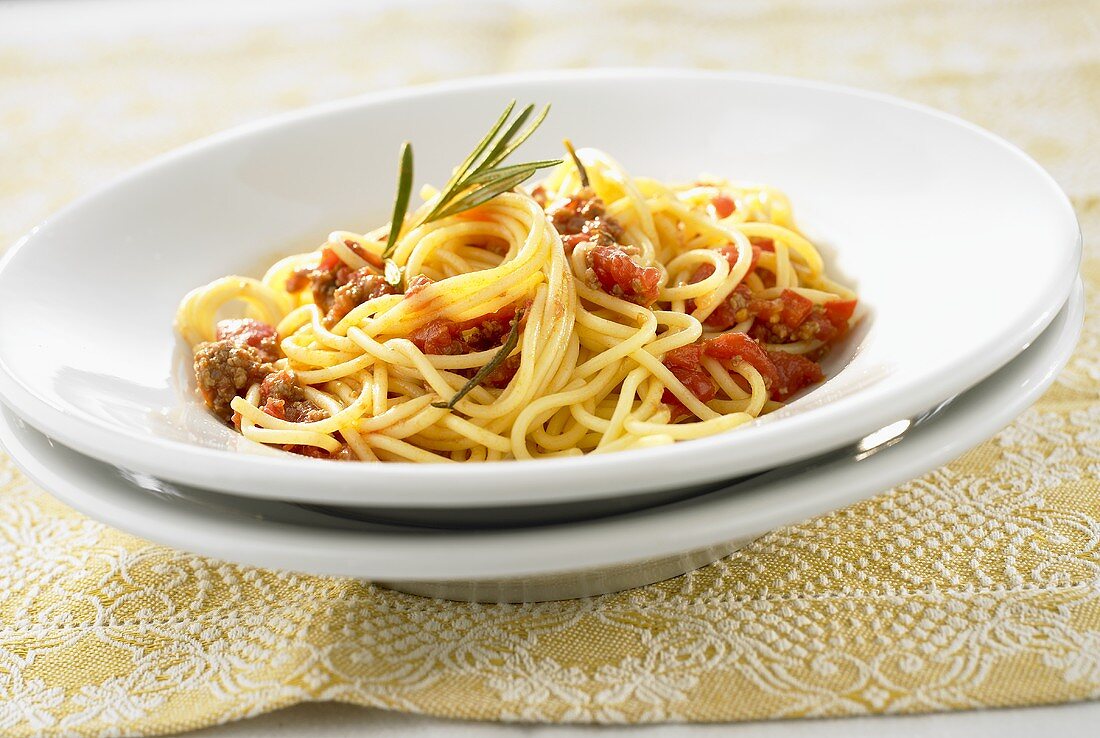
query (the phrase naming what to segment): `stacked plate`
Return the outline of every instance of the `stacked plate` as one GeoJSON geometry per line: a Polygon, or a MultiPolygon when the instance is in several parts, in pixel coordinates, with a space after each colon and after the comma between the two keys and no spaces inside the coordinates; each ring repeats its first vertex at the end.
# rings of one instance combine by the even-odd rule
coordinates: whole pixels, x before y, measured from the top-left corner
{"type": "MultiPolygon", "coordinates": [[[[895,99],[820,84],[751,76],[655,71],[602,71],[475,80],[342,102],[229,132],[168,155],[67,208],[11,248],[0,267],[0,441],[32,480],[94,518],[155,541],[232,561],[308,572],[366,577],[412,592],[462,599],[533,600],[589,595],[657,581],[708,563],[763,532],[861,499],[934,468],[989,437],[1034,401],[1069,357],[1080,330],[1084,305],[1076,276],[1081,242],[1072,209],[1051,178],[1013,146],[963,121],[895,99]],[[176,303],[188,289],[225,273],[253,273],[289,247],[318,242],[335,227],[365,230],[364,203],[381,213],[392,194],[392,176],[362,176],[389,162],[401,139],[414,139],[425,162],[455,161],[491,110],[510,97],[553,102],[554,114],[529,145],[551,153],[564,135],[610,150],[634,172],[685,180],[704,170],[771,182],[788,192],[814,242],[825,244],[830,269],[858,288],[867,314],[824,366],[829,379],[775,412],[730,433],[667,447],[580,458],[459,465],[355,464],[300,458],[255,445],[220,424],[199,401],[189,369],[190,353],[171,329],[176,303]]],[[[439,182],[447,173],[428,166],[423,179],[439,182]]]]}

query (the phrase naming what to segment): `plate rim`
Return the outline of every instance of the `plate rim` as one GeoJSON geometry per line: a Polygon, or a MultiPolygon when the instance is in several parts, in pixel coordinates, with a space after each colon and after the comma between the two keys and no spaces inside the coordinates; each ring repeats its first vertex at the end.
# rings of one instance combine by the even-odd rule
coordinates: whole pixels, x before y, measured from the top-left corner
{"type": "MultiPolygon", "coordinates": [[[[991,437],[1025,410],[1053,383],[1073,353],[1082,332],[1085,303],[1083,286],[1079,278],[1068,301],[1042,339],[1050,340],[1039,353],[1030,353],[1024,366],[1006,367],[994,385],[976,386],[922,426],[865,454],[854,453],[805,465],[784,476],[784,469],[774,470],[751,481],[685,501],[618,516],[535,528],[483,531],[400,530],[387,542],[377,532],[325,528],[247,518],[233,522],[215,514],[175,509],[165,495],[155,495],[135,485],[114,495],[121,501],[109,505],[57,471],[58,466],[32,456],[33,468],[28,468],[29,451],[19,441],[11,411],[0,406],[0,442],[27,477],[69,505],[106,524],[162,544],[251,566],[299,571],[320,575],[408,581],[459,581],[563,574],[632,563],[750,537],[859,501],[936,468],[991,437]],[[260,543],[264,550],[240,555],[239,546],[260,543]],[[833,490],[832,495],[808,494],[814,486],[833,490]],[[164,523],[176,518],[174,532],[164,533],[164,523]],[[43,479],[61,480],[61,493],[43,479]],[[150,536],[149,521],[159,525],[150,536]],[[751,507],[754,517],[737,508],[751,507]]],[[[61,446],[81,464],[112,471],[108,465],[61,446]]],[[[51,448],[61,445],[42,437],[51,448]]]]}

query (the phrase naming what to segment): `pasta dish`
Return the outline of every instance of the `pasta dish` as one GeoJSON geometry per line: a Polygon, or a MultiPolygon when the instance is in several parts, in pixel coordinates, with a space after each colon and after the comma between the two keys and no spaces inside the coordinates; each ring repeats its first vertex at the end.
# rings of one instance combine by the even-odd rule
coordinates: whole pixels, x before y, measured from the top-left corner
{"type": "Polygon", "coordinates": [[[213,413],[254,441],[308,456],[365,461],[454,462],[542,458],[650,447],[729,431],[781,406],[791,395],[824,379],[818,361],[854,322],[855,293],[827,277],[820,253],[796,227],[788,199],[778,189],[707,176],[681,184],[630,175],[603,151],[566,145],[562,159],[504,163],[547,115],[510,106],[443,187],[420,189],[422,204],[412,205],[413,159],[409,143],[402,150],[392,222],[367,233],[336,231],[318,249],[279,260],[260,278],[226,276],[189,293],[178,308],[177,329],[193,348],[196,387],[213,413]],[[244,302],[247,317],[228,318],[227,305],[244,302]],[[523,184],[539,170],[545,175],[534,187],[523,184]]]}

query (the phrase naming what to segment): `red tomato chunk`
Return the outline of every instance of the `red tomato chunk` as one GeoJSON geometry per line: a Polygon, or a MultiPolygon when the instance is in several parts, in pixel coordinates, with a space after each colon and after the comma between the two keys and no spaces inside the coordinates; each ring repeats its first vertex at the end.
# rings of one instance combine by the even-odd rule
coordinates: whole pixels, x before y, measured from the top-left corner
{"type": "Polygon", "coordinates": [[[661,271],[654,267],[644,267],[636,264],[628,253],[617,246],[597,246],[588,251],[588,260],[601,290],[605,292],[642,306],[648,306],[657,300],[661,279],[661,271]]]}
{"type": "Polygon", "coordinates": [[[716,215],[720,220],[730,216],[736,209],[736,203],[730,196],[723,194],[719,194],[712,199],[711,203],[716,215]]]}
{"type": "MultiPolygon", "coordinates": [[[[756,341],[744,333],[727,333],[705,341],[671,350],[665,356],[663,363],[701,402],[707,402],[717,395],[717,386],[713,379],[701,364],[703,355],[713,357],[728,370],[735,371],[738,363],[743,362],[759,371],[772,400],[783,401],[807,386],[822,381],[823,375],[817,363],[803,356],[781,351],[767,351],[756,341]]],[[[674,408],[683,408],[683,403],[670,391],[666,389],[661,400],[674,408]]]]}

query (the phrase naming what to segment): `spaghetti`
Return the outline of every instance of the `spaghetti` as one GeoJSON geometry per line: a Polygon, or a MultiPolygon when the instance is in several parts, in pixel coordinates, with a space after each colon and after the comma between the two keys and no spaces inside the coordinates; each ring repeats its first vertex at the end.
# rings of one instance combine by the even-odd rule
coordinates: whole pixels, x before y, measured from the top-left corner
{"type": "Polygon", "coordinates": [[[365,234],[337,231],[318,250],[281,259],[260,279],[228,276],[190,292],[178,308],[177,327],[194,349],[198,387],[213,410],[251,440],[307,455],[368,461],[459,462],[568,456],[654,446],[729,431],[775,409],[790,395],[823,378],[817,361],[848,328],[856,304],[854,292],[827,278],[819,251],[796,229],[787,197],[773,188],[709,178],[684,186],[630,176],[605,153],[569,148],[572,158],[560,162],[531,191],[516,185],[466,209],[427,220],[443,193],[424,188],[424,203],[402,219],[392,240],[389,225],[365,234]],[[246,302],[247,319],[217,321],[227,303],[246,302]]]}

